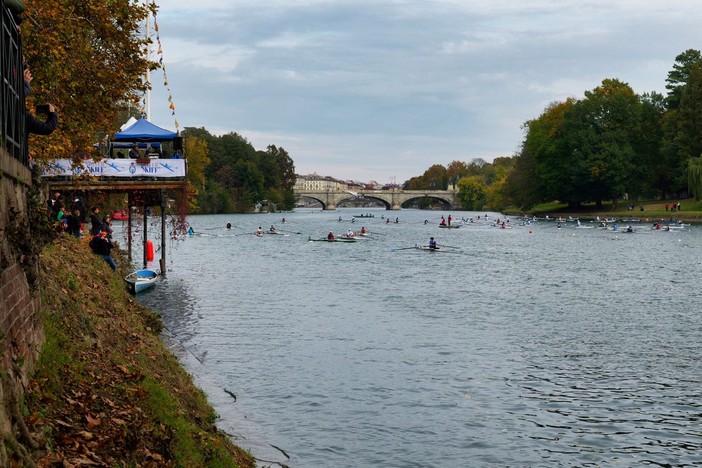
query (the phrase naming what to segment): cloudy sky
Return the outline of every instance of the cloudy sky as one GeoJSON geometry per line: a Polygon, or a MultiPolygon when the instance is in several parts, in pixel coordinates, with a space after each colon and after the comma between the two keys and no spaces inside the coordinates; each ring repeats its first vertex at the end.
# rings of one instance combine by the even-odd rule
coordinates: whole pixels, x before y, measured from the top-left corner
{"type": "MultiPolygon", "coordinates": [[[[665,92],[665,80],[679,52],[702,48],[702,4],[696,0],[330,0],[160,0],[157,18],[169,85],[180,127],[203,127],[215,135],[235,131],[249,140],[257,150],[272,144],[284,147],[294,160],[298,174],[318,173],[344,179],[400,183],[424,172],[430,165],[514,155],[523,139],[522,123],[539,115],[548,103],[582,95],[609,77],[629,83],[636,92],[665,92]]],[[[160,71],[152,74],[152,122],[175,130],[160,71]]]]}

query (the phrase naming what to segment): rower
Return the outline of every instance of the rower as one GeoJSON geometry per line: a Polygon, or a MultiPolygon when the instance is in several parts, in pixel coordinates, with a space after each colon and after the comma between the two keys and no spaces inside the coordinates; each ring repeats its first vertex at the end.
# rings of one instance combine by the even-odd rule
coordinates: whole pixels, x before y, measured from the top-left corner
{"type": "Polygon", "coordinates": [[[276,231],[276,227],[275,229],[274,225],[271,225],[269,229],[270,234],[271,233],[275,233],[276,231]]]}
{"type": "Polygon", "coordinates": [[[440,249],[439,248],[434,238],[435,237],[430,237],[429,244],[429,249],[434,250],[440,249]]]}
{"type": "Polygon", "coordinates": [[[327,235],[327,240],[331,241],[336,239],[332,231],[328,231],[330,232],[327,235]]]}
{"type": "Polygon", "coordinates": [[[231,223],[228,222],[226,225],[227,230],[228,229],[231,229],[232,226],[231,223]]]}
{"type": "Polygon", "coordinates": [[[350,238],[354,237],[354,232],[349,228],[346,235],[349,239],[350,238]]]}
{"type": "Polygon", "coordinates": [[[263,234],[262,228],[259,226],[256,232],[257,237],[258,236],[262,236],[263,234]]]}
{"type": "Polygon", "coordinates": [[[366,230],[365,227],[362,227],[360,232],[363,236],[364,235],[366,234],[366,230]]]}

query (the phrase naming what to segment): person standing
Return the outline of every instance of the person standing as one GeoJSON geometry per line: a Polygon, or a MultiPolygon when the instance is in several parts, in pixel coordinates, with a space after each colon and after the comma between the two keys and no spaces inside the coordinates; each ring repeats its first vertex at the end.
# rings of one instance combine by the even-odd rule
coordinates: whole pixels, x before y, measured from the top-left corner
{"type": "Polygon", "coordinates": [[[99,216],[100,209],[95,206],[91,208],[90,220],[91,224],[91,228],[90,233],[94,236],[100,233],[101,229],[102,221],[99,216]]]}
{"type": "Polygon", "coordinates": [[[66,221],[66,232],[67,232],[77,238],[81,238],[81,225],[80,210],[73,210],[72,214],[65,215],[64,218],[66,221]]]}
{"type": "Polygon", "coordinates": [[[105,215],[105,216],[102,221],[100,227],[100,231],[103,231],[107,233],[107,237],[111,242],[112,238],[112,233],[113,231],[111,227],[111,218],[109,215],[105,215]]]}

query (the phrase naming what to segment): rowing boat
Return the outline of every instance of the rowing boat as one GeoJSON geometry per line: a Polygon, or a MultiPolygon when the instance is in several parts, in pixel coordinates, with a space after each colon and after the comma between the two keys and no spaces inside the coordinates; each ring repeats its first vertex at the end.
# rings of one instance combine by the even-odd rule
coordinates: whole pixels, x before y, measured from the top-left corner
{"type": "Polygon", "coordinates": [[[420,246],[418,245],[414,247],[416,250],[432,252],[436,252],[437,251],[441,249],[438,247],[434,248],[427,246],[420,246]]]}
{"type": "Polygon", "coordinates": [[[332,239],[322,238],[316,239],[308,238],[309,243],[310,242],[334,242],[351,243],[355,243],[357,239],[353,238],[347,238],[339,237],[341,238],[336,238],[332,239]]]}
{"type": "Polygon", "coordinates": [[[133,295],[154,286],[158,275],[155,271],[147,269],[141,269],[128,274],[125,278],[129,290],[133,295]]]}

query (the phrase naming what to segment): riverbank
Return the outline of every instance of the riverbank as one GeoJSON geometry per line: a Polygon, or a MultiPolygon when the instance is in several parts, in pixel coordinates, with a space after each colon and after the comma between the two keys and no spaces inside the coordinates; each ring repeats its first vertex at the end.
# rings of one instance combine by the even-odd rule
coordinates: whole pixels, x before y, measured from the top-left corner
{"type": "Polygon", "coordinates": [[[42,448],[31,454],[39,466],[67,465],[192,466],[254,467],[256,462],[249,453],[236,446],[214,425],[217,415],[176,358],[159,339],[161,324],[159,317],[127,293],[123,278],[128,268],[126,258],[118,258],[119,269],[114,273],[104,261],[90,252],[85,241],[63,236],[46,247],[41,257],[42,311],[46,334],[46,342],[25,399],[27,426],[32,436],[42,448]]]}
{"type": "Polygon", "coordinates": [[[552,218],[563,217],[571,217],[583,220],[608,219],[616,219],[625,221],[632,218],[646,222],[651,222],[676,220],[693,223],[702,223],[702,204],[692,199],[680,200],[681,208],[674,211],[670,209],[672,202],[667,202],[656,201],[633,205],[633,209],[629,209],[624,201],[618,207],[608,203],[600,209],[586,205],[577,209],[573,209],[564,204],[555,203],[540,205],[527,213],[510,210],[505,211],[505,214],[514,216],[527,214],[542,217],[548,216],[552,218]]]}

